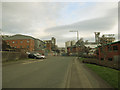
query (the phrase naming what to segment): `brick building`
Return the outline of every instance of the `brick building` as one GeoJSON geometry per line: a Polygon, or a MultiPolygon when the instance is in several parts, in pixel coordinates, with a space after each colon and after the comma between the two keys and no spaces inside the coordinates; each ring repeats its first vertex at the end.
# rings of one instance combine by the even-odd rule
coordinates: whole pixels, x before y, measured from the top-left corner
{"type": "Polygon", "coordinates": [[[69,55],[73,55],[77,53],[77,47],[75,46],[69,46],[68,48],[67,46],[67,51],[69,55]]]}
{"type": "Polygon", "coordinates": [[[114,61],[112,60],[118,61],[119,58],[120,60],[120,41],[115,42],[111,43],[110,43],[103,46],[99,46],[98,49],[98,56],[99,60],[105,60],[114,61]]]}
{"type": "Polygon", "coordinates": [[[3,38],[3,40],[7,42],[7,44],[11,46],[11,47],[18,48],[24,51],[32,51],[41,50],[42,49],[44,44],[39,43],[42,42],[41,40],[34,38],[30,36],[23,35],[19,34],[17,34],[9,37],[7,37],[3,38]]]}
{"type": "Polygon", "coordinates": [[[69,53],[67,48],[71,48],[70,47],[75,45],[76,44],[75,40],[71,40],[73,41],[69,41],[65,42],[65,53],[69,53]]]}
{"type": "Polygon", "coordinates": [[[52,41],[50,40],[44,40],[46,50],[48,51],[46,52],[51,52],[52,48],[52,41]]]}

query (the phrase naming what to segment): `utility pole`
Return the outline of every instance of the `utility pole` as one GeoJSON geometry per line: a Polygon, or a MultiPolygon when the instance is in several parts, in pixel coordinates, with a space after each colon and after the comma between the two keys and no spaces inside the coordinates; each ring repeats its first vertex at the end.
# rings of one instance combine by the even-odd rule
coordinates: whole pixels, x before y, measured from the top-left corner
{"type": "Polygon", "coordinates": [[[77,42],[79,39],[79,32],[77,30],[77,42]]]}

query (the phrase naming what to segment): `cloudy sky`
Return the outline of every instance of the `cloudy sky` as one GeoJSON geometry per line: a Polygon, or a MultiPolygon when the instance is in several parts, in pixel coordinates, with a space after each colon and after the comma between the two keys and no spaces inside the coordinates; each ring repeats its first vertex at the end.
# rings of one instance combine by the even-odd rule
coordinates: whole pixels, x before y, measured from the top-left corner
{"type": "Polygon", "coordinates": [[[79,31],[79,38],[84,38],[84,40],[94,41],[94,32],[101,32],[101,36],[103,34],[115,34],[116,38],[118,37],[118,2],[2,2],[1,6],[2,4],[2,34],[11,34],[9,35],[20,34],[29,35],[40,39],[43,40],[51,39],[51,37],[55,37],[57,40],[57,45],[60,46],[64,46],[64,43],[69,40],[76,40],[77,36],[76,37],[76,32],[69,32],[70,30],[74,30],[79,31]]]}

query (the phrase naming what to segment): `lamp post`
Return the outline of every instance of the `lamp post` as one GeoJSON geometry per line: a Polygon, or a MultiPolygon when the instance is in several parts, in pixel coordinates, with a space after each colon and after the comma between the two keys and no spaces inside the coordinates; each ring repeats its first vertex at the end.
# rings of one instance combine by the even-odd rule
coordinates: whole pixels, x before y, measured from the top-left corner
{"type": "Polygon", "coordinates": [[[79,35],[78,31],[69,31],[72,32],[77,32],[77,42],[79,39],[79,35]]]}

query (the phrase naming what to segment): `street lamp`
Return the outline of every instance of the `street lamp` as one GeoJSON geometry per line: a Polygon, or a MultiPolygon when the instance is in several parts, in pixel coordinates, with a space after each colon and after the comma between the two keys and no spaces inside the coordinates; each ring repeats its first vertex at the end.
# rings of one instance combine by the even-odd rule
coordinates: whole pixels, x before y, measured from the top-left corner
{"type": "Polygon", "coordinates": [[[72,32],[77,32],[77,42],[79,39],[79,35],[78,31],[69,31],[72,32]]]}

